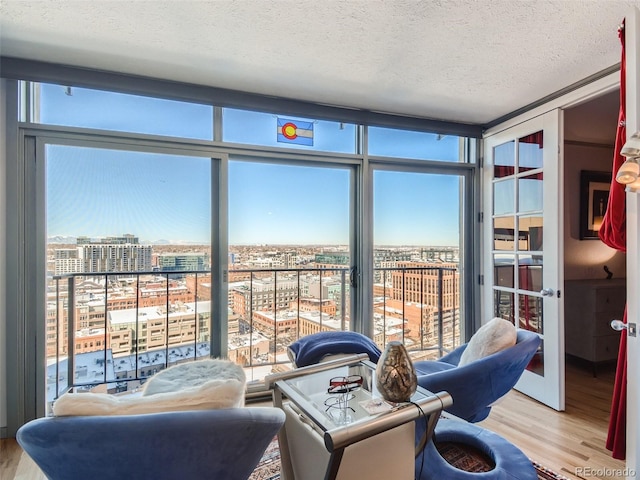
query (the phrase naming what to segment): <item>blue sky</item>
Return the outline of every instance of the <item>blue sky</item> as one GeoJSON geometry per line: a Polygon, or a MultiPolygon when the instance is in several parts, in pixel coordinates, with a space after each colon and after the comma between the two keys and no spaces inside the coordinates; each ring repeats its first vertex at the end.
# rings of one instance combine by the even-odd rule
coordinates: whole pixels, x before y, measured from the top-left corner
{"type": "MultiPolygon", "coordinates": [[[[145,241],[165,240],[175,243],[208,243],[210,238],[211,192],[210,159],[81,147],[49,146],[47,150],[47,236],[80,236],[100,237],[130,233],[145,241]]],[[[229,168],[229,244],[347,244],[349,237],[349,200],[350,170],[342,168],[325,168],[235,161],[232,156],[229,168]]],[[[374,175],[374,241],[376,245],[458,245],[459,215],[459,178],[448,176],[378,171],[374,175]]],[[[73,88],[70,94],[61,86],[42,86],[42,122],[211,140],[212,124],[212,107],[124,95],[112,94],[73,88]]],[[[457,139],[381,129],[370,129],[371,149],[374,154],[457,160],[457,139]]],[[[285,146],[275,142],[276,115],[225,109],[225,141],[285,146]]],[[[314,121],[314,147],[301,147],[354,154],[355,126],[336,122],[314,121]]]]}
{"type": "Polygon", "coordinates": [[[148,241],[168,240],[178,243],[187,242],[210,243],[210,160],[205,158],[184,157],[90,148],[53,145],[47,148],[47,226],[48,236],[79,236],[102,237],[130,233],[148,241]]]}

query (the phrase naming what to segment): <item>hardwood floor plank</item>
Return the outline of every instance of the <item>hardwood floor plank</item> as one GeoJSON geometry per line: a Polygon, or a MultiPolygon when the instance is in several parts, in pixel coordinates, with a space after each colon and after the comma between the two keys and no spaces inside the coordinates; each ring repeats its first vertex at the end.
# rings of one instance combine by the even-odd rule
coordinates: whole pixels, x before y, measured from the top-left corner
{"type": "Polygon", "coordinates": [[[21,457],[22,451],[15,439],[9,438],[11,439],[0,439],[0,479],[11,479],[15,477],[16,471],[21,457]]]}
{"type": "Polygon", "coordinates": [[[19,465],[17,470],[16,475],[14,480],[47,480],[46,476],[42,472],[39,468],[28,455],[24,454],[21,457],[19,465]]]}

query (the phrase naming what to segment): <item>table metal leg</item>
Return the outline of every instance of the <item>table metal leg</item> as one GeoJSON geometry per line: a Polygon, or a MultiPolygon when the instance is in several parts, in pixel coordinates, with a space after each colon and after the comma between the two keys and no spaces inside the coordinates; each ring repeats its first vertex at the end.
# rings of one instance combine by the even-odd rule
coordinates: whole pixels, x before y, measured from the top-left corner
{"type": "Polygon", "coordinates": [[[335,480],[337,476],[340,465],[344,452],[345,448],[340,448],[331,453],[331,454],[328,466],[327,467],[327,471],[325,475],[325,480],[335,480]]]}
{"type": "MultiPolygon", "coordinates": [[[[285,423],[278,433],[278,439],[280,451],[281,465],[281,476],[282,480],[295,480],[291,459],[286,431],[286,425],[285,423]]],[[[275,407],[283,409],[283,403],[282,394],[277,387],[273,391],[273,403],[275,407]]]]}

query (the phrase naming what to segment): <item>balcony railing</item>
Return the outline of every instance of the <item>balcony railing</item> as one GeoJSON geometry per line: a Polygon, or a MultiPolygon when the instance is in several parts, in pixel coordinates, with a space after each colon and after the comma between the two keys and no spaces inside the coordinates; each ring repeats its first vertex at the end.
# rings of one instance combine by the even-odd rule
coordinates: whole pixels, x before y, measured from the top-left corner
{"type": "MultiPolygon", "coordinates": [[[[135,388],[156,372],[177,363],[209,357],[211,340],[221,332],[211,332],[210,271],[183,270],[179,271],[84,273],[55,276],[51,279],[47,313],[48,397],[50,401],[69,389],[101,388],[113,392],[135,388]]],[[[300,269],[244,269],[229,271],[227,342],[229,358],[246,367],[249,379],[260,379],[272,371],[291,368],[286,347],[300,337],[321,331],[351,330],[349,268],[304,268],[300,269]]],[[[374,341],[382,348],[390,340],[402,340],[414,358],[438,357],[459,343],[459,281],[457,268],[427,266],[375,269],[373,317],[374,341]]]]}

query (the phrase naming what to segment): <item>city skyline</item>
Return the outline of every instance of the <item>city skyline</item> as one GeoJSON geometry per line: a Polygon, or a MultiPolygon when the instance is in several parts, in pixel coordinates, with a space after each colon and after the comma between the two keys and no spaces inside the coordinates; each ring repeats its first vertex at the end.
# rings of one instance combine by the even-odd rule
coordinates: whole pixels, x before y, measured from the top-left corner
{"type": "MultiPolygon", "coordinates": [[[[290,248],[294,247],[315,248],[342,248],[346,249],[350,246],[346,244],[328,244],[320,243],[316,244],[312,243],[301,244],[291,243],[273,243],[269,244],[263,243],[236,243],[234,244],[229,244],[229,248],[239,247],[246,248],[252,247],[257,248],[290,248]]],[[[71,236],[54,236],[48,237],[47,242],[49,246],[59,245],[64,246],[75,245],[77,238],[83,237],[88,237],[92,241],[99,241],[105,238],[117,236],[120,234],[109,235],[103,236],[89,237],[85,235],[71,236]]],[[[456,250],[460,247],[456,245],[420,244],[400,244],[394,245],[378,244],[373,246],[376,249],[407,249],[418,248],[451,249],[456,250]]],[[[162,239],[157,242],[140,239],[139,243],[143,245],[148,245],[158,247],[205,247],[209,249],[210,245],[205,243],[171,243],[162,239]]]]}

